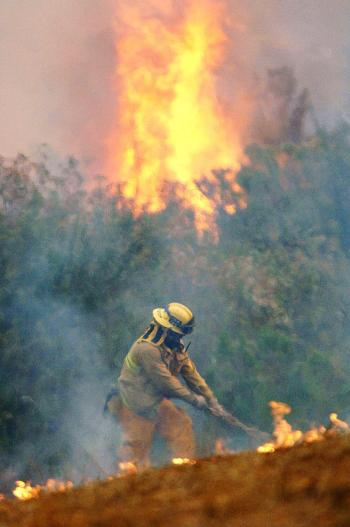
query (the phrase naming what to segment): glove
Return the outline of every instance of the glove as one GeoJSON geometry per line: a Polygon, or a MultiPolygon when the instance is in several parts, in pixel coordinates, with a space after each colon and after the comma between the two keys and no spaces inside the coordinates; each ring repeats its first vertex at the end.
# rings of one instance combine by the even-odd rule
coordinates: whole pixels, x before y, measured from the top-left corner
{"type": "Polygon", "coordinates": [[[208,408],[208,405],[206,400],[203,396],[199,395],[195,395],[195,398],[193,402],[193,405],[197,408],[202,410],[203,409],[208,408]]]}

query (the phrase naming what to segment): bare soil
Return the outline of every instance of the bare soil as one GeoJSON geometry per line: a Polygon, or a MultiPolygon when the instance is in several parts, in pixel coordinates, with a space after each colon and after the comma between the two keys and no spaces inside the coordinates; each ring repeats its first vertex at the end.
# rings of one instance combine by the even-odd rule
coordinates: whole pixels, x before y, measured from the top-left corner
{"type": "Polygon", "coordinates": [[[200,460],[194,465],[173,466],[149,470],[139,474],[86,485],[61,494],[49,494],[27,502],[9,501],[0,502],[0,527],[211,527],[350,527],[350,436],[342,436],[307,445],[303,445],[271,454],[259,454],[252,452],[200,460]]]}

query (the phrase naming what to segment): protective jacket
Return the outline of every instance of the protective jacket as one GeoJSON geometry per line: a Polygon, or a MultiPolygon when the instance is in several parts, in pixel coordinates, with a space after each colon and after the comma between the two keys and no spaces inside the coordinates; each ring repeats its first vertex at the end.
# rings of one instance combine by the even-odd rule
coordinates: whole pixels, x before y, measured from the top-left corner
{"type": "Polygon", "coordinates": [[[121,398],[126,407],[139,415],[152,418],[157,414],[160,404],[164,398],[176,398],[195,405],[196,398],[194,394],[202,395],[208,400],[213,397],[213,393],[197,370],[185,349],[179,352],[172,351],[163,344],[159,345],[140,339],[134,343],[125,359],[118,382],[119,390],[121,398]],[[179,375],[186,383],[184,384],[178,379],[179,375]]]}

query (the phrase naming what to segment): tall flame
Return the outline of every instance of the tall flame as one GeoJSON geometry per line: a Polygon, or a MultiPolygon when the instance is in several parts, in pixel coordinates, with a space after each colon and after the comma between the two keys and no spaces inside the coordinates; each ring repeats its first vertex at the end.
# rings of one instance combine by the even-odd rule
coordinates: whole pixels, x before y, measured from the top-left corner
{"type": "MultiPolygon", "coordinates": [[[[230,168],[229,177],[233,189],[240,191],[238,185],[234,183],[234,175],[239,167],[242,154],[240,138],[240,124],[237,115],[233,126],[232,117],[219,101],[217,72],[224,62],[229,40],[224,28],[226,14],[224,2],[217,0],[184,0],[180,2],[181,12],[175,10],[179,2],[163,2],[127,2],[123,0],[119,2],[116,46],[118,62],[115,80],[118,99],[118,114],[116,118],[116,126],[108,142],[110,154],[106,170],[112,181],[120,185],[124,196],[132,201],[136,215],[143,211],[158,212],[166,207],[166,189],[172,184],[176,185],[175,192],[185,207],[193,208],[199,231],[209,227],[216,205],[198,189],[197,182],[205,175],[210,181],[212,169],[230,168]]],[[[227,208],[227,212],[235,212],[232,206],[227,208]]]]}

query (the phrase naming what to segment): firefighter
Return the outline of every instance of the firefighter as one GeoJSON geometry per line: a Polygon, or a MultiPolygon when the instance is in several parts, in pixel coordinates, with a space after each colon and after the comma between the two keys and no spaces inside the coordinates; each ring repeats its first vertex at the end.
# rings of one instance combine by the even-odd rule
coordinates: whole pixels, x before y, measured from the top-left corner
{"type": "Polygon", "coordinates": [[[149,454],[154,434],[158,433],[165,439],[173,457],[191,458],[195,457],[195,442],[191,418],[185,411],[174,404],[171,399],[178,399],[186,402],[199,409],[213,409],[219,413],[222,409],[210,388],[198,372],[181,339],[192,332],[194,327],[194,316],[187,306],[175,302],[153,310],[153,318],[148,328],[132,346],[125,359],[117,384],[107,397],[105,406],[121,425],[122,435],[118,456],[119,462],[128,462],[142,468],[149,464],[149,454]],[[183,378],[184,383],[180,382],[179,377],[183,378]]]}

